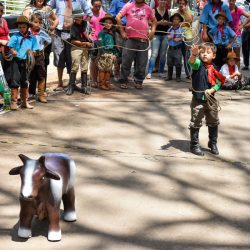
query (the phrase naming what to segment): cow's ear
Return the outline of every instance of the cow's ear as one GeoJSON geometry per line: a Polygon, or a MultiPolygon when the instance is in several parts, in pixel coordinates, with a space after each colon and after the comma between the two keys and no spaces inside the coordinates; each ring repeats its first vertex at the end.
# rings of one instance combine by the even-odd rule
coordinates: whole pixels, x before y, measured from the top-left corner
{"type": "Polygon", "coordinates": [[[30,158],[22,154],[19,154],[19,158],[21,159],[24,164],[26,164],[24,163],[28,160],[30,160],[30,158]]]}
{"type": "Polygon", "coordinates": [[[46,177],[56,180],[60,180],[60,176],[56,173],[48,169],[46,169],[46,175],[45,173],[46,177]]]}
{"type": "Polygon", "coordinates": [[[38,160],[38,162],[39,162],[41,166],[45,168],[45,156],[41,156],[38,160]]]}
{"type": "Polygon", "coordinates": [[[12,168],[9,172],[9,175],[16,175],[20,174],[20,170],[21,170],[23,166],[19,166],[19,167],[12,168]]]}

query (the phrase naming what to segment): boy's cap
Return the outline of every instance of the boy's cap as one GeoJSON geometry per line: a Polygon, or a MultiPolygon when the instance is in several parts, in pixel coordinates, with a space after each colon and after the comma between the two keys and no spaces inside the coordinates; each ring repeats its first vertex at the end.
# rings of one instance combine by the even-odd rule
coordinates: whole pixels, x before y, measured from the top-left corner
{"type": "Polygon", "coordinates": [[[85,16],[84,12],[80,9],[75,9],[77,10],[73,10],[72,13],[71,17],[74,18],[81,17],[85,16]]]}
{"type": "Polygon", "coordinates": [[[105,24],[103,23],[107,20],[110,20],[114,23],[112,24],[116,24],[116,21],[114,17],[109,14],[106,14],[105,17],[104,16],[101,20],[100,18],[100,22],[103,26],[105,24]]]}
{"type": "Polygon", "coordinates": [[[226,22],[227,20],[228,22],[228,19],[225,13],[226,12],[220,12],[215,15],[215,19],[218,19],[220,16],[224,18],[226,22]]]}
{"type": "Polygon", "coordinates": [[[19,16],[17,19],[16,24],[27,24],[29,27],[29,21],[27,17],[25,16],[19,16]]]}
{"type": "Polygon", "coordinates": [[[170,18],[171,23],[172,22],[174,17],[178,17],[180,20],[180,22],[183,22],[184,20],[182,16],[178,13],[174,13],[170,18]]]}
{"type": "Polygon", "coordinates": [[[236,53],[233,51],[229,51],[231,52],[228,52],[227,56],[227,60],[232,58],[238,61],[239,59],[240,61],[239,57],[237,57],[236,53]]]}

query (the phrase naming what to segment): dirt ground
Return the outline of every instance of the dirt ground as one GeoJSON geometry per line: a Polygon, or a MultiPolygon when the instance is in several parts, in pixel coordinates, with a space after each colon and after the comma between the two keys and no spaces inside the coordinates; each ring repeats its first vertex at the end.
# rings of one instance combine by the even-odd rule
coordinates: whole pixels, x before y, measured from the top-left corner
{"type": "MultiPolygon", "coordinates": [[[[149,249],[182,250],[250,250],[250,132],[250,98],[249,91],[221,91],[217,94],[221,108],[218,146],[220,151],[220,156],[213,156],[207,149],[208,132],[205,126],[201,129],[200,140],[205,152],[205,157],[199,157],[189,153],[189,130],[190,110],[189,106],[191,94],[188,90],[190,82],[183,79],[182,83],[164,81],[155,78],[146,81],[142,91],[134,89],[132,84],[128,90],[121,90],[115,85],[113,91],[107,92],[94,89],[90,97],[79,93],[67,97],[63,92],[49,94],[47,104],[33,103],[36,109],[30,110],[21,109],[15,112],[8,112],[0,115],[1,128],[0,133],[1,162],[0,175],[2,179],[0,183],[0,249],[49,249],[96,250],[100,249],[117,250],[144,250],[149,249]],[[76,190],[76,205],[78,220],[74,223],[67,223],[61,220],[62,241],[54,243],[47,241],[47,222],[33,221],[33,237],[27,240],[18,239],[17,234],[19,207],[18,195],[20,186],[20,177],[8,175],[10,169],[21,164],[18,154],[22,153],[32,158],[37,158],[44,152],[61,152],[69,154],[77,163],[76,190]]],[[[56,76],[55,71],[51,71],[49,80],[56,76]]],[[[54,84],[50,83],[48,87],[52,88],[54,84]]]]}

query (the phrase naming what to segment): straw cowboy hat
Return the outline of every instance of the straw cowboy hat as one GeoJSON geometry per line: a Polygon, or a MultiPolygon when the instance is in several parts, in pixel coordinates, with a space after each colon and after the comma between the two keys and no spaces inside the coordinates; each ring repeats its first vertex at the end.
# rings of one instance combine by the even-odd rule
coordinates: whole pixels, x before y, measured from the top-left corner
{"type": "Polygon", "coordinates": [[[228,22],[228,19],[225,13],[226,12],[220,12],[215,15],[215,19],[218,19],[220,16],[224,18],[226,22],[227,20],[228,22]]]}
{"type": "Polygon", "coordinates": [[[170,22],[172,22],[174,17],[178,17],[180,20],[180,22],[183,22],[184,20],[182,16],[178,13],[174,13],[170,18],[170,22]]]}
{"type": "Polygon", "coordinates": [[[72,13],[71,17],[74,18],[82,17],[85,16],[84,12],[80,9],[75,9],[77,10],[73,10],[72,13]]]}
{"type": "Polygon", "coordinates": [[[103,25],[106,20],[110,20],[114,23],[112,24],[116,24],[116,21],[114,17],[109,14],[106,14],[105,17],[104,16],[101,20],[100,18],[100,23],[103,25]]]}
{"type": "Polygon", "coordinates": [[[232,58],[238,61],[239,59],[240,61],[239,57],[237,57],[236,53],[233,51],[229,51],[231,52],[228,52],[227,56],[227,60],[232,58]]]}
{"type": "Polygon", "coordinates": [[[29,21],[27,17],[25,16],[18,16],[16,23],[17,25],[20,24],[27,24],[29,27],[29,21]]]}

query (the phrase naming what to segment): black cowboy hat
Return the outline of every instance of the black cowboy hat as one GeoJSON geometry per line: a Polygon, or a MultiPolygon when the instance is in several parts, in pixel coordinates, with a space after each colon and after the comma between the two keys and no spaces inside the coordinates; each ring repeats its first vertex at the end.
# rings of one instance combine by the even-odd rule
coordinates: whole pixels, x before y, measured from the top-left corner
{"type": "Polygon", "coordinates": [[[178,17],[180,20],[180,22],[183,22],[184,20],[182,16],[178,13],[174,13],[170,18],[171,23],[172,22],[174,17],[178,17]]]}
{"type": "Polygon", "coordinates": [[[104,16],[101,20],[100,18],[100,22],[103,26],[105,22],[105,20],[110,20],[114,23],[112,24],[116,24],[117,23],[114,17],[109,14],[106,14],[105,17],[104,16]]]}
{"type": "Polygon", "coordinates": [[[80,9],[75,9],[77,10],[73,10],[72,13],[71,17],[74,18],[81,17],[85,16],[84,12],[80,9]]]}
{"type": "Polygon", "coordinates": [[[218,19],[219,16],[223,17],[227,23],[228,19],[225,13],[226,12],[220,12],[215,15],[215,19],[218,19]]]}

